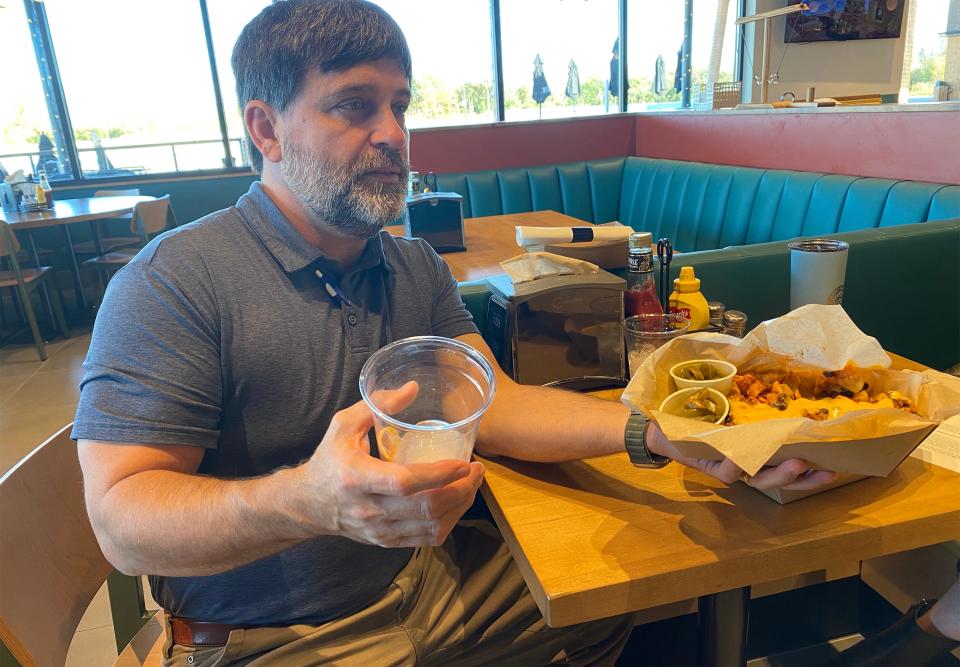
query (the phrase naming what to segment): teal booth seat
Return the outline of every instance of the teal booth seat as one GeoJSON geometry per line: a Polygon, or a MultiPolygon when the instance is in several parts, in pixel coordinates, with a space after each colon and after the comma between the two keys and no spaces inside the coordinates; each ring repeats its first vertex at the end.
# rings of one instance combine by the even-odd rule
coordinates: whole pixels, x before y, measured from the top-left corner
{"type": "MultiPolygon", "coordinates": [[[[873,228],[830,235],[850,243],[843,306],[854,321],[864,332],[877,338],[886,349],[938,369],[944,369],[960,361],[960,220],[873,228]]],[[[748,327],[785,313],[789,309],[790,259],[786,241],[776,241],[749,245],[686,253],[674,257],[674,277],[680,265],[692,265],[702,282],[702,291],[709,299],[723,302],[727,308],[745,310],[750,320],[748,327]]],[[[482,329],[489,293],[482,281],[461,284],[461,295],[482,329]]]]}
{"type": "Polygon", "coordinates": [[[649,231],[656,237],[669,236],[677,249],[685,252],[780,241],[801,236],[814,236],[956,218],[960,218],[960,186],[782,170],[772,170],[636,157],[617,158],[535,167],[439,175],[439,189],[463,195],[465,217],[477,217],[551,209],[595,224],[617,220],[638,230],[649,231]]]}

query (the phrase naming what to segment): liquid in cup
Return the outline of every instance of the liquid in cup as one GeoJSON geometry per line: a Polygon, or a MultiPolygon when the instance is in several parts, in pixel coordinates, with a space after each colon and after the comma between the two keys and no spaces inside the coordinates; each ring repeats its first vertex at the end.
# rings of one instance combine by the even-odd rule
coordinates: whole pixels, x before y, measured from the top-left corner
{"type": "Polygon", "coordinates": [[[667,342],[686,333],[690,325],[690,320],[677,313],[666,314],[644,314],[627,317],[624,321],[624,333],[628,355],[629,374],[631,378],[643,362],[649,356],[658,348],[667,342]]]}
{"type": "Polygon", "coordinates": [[[360,376],[361,395],[372,411],[380,456],[385,460],[401,463],[420,463],[448,459],[470,460],[481,417],[492,401],[495,391],[495,383],[493,371],[486,359],[473,348],[458,341],[441,337],[423,336],[404,339],[391,344],[374,353],[365,363],[360,376]],[[408,405],[398,406],[391,404],[391,390],[398,390],[410,381],[417,382],[417,395],[408,405]]]}

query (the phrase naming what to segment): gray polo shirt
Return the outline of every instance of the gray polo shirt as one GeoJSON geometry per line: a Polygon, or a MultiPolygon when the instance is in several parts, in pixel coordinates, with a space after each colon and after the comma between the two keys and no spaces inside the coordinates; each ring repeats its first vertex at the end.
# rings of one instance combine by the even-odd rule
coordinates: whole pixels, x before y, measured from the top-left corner
{"type": "MultiPolygon", "coordinates": [[[[342,275],[297,233],[256,182],[235,205],[158,237],[111,280],[96,322],[84,373],[73,438],[105,441],[189,445],[206,448],[199,473],[224,478],[245,478],[299,463],[314,453],[334,413],[360,400],[358,380],[362,364],[376,350],[395,339],[426,334],[453,337],[478,331],[458,295],[457,284],[445,263],[423,240],[397,239],[384,232],[369,241],[358,263],[342,275]],[[335,278],[352,305],[334,303],[315,274],[316,267],[335,278]]],[[[152,594],[165,609],[181,617],[240,625],[287,625],[299,622],[320,623],[365,606],[379,596],[409,559],[411,549],[384,549],[337,537],[320,537],[226,573],[204,577],[151,577],[152,594]]]]}

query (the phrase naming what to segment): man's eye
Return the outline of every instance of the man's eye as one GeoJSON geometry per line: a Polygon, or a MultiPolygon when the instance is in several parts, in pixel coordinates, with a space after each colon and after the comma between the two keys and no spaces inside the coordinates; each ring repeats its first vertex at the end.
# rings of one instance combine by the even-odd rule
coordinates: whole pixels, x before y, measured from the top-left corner
{"type": "Polygon", "coordinates": [[[404,115],[407,111],[409,107],[408,103],[399,103],[394,105],[394,112],[398,115],[404,115]]]}
{"type": "Polygon", "coordinates": [[[364,101],[358,100],[352,100],[343,103],[339,105],[339,108],[345,111],[354,112],[360,112],[366,110],[366,105],[364,101]]]}

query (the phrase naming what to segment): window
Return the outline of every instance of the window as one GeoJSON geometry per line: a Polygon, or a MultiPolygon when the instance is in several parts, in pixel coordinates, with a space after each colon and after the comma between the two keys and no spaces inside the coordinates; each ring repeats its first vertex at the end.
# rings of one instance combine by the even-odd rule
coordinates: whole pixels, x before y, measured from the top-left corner
{"type": "Polygon", "coordinates": [[[684,2],[680,0],[665,2],[650,2],[644,0],[631,2],[628,7],[628,73],[630,80],[628,95],[628,111],[637,111],[681,108],[681,78],[678,73],[684,36],[684,2]]]}
{"type": "Polygon", "coordinates": [[[195,2],[141,3],[122,0],[44,0],[45,7],[84,178],[224,168],[224,155],[199,4],[195,2]]]}
{"type": "Polygon", "coordinates": [[[236,41],[245,25],[269,4],[269,0],[207,0],[208,15],[226,124],[234,166],[246,167],[250,165],[245,143],[245,130],[244,123],[236,94],[236,84],[231,64],[232,51],[236,41]]]}
{"type": "Polygon", "coordinates": [[[407,124],[410,128],[493,122],[497,121],[493,82],[493,55],[491,41],[489,0],[458,0],[454,3],[436,2],[426,5],[405,0],[373,0],[397,21],[404,33],[411,51],[413,66],[413,99],[407,114],[407,124]]]}
{"type": "Polygon", "coordinates": [[[0,42],[7,54],[19,54],[4,68],[2,77],[5,94],[0,97],[0,163],[8,173],[23,170],[25,174],[37,174],[41,166],[52,180],[72,178],[71,160],[49,78],[40,74],[38,59],[31,57],[35,53],[31,32],[35,27],[32,21],[28,21],[23,2],[6,2],[0,10],[0,42]]]}
{"type": "MultiPolygon", "coordinates": [[[[904,52],[904,68],[901,95],[901,102],[921,102],[934,101],[934,86],[937,81],[948,80],[947,53],[948,39],[960,40],[960,35],[949,37],[945,34],[948,28],[948,12],[951,0],[924,0],[910,4],[907,9],[909,15],[905,21],[904,31],[908,34],[904,52]]],[[[960,75],[960,62],[950,64],[960,75]]],[[[960,59],[960,48],[955,57],[960,59]]],[[[960,85],[960,81],[954,81],[953,85],[960,85]]],[[[955,99],[959,91],[953,91],[955,99]]]]}
{"type": "Polygon", "coordinates": [[[702,103],[707,108],[711,108],[713,83],[735,81],[739,79],[735,72],[736,54],[738,47],[736,22],[739,0],[698,0],[695,5],[696,10],[693,14],[693,26],[691,56],[691,80],[694,96],[694,106],[698,106],[697,102],[698,92],[702,103]],[[726,12],[723,22],[718,27],[717,22],[718,12],[726,12]]]}
{"type": "Polygon", "coordinates": [[[513,121],[601,114],[619,112],[619,99],[614,52],[619,33],[618,2],[613,0],[501,0],[502,51],[506,120],[513,121]]]}

